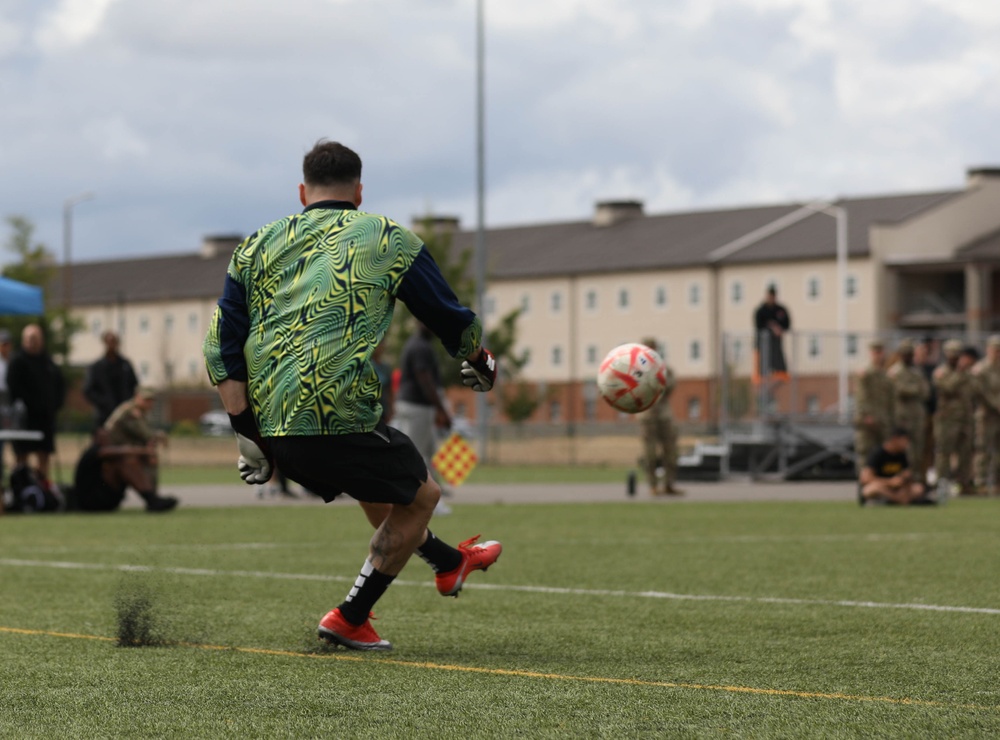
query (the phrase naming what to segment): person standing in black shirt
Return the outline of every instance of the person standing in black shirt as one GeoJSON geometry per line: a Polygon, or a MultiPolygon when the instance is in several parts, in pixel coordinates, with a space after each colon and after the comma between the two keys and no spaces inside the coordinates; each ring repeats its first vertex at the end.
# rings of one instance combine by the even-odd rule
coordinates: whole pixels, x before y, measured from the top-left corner
{"type": "Polygon", "coordinates": [[[37,441],[18,440],[13,442],[16,460],[19,466],[27,464],[29,454],[35,453],[37,460],[37,470],[47,482],[49,473],[49,458],[55,447],[56,417],[65,400],[65,383],[61,372],[46,351],[44,335],[41,327],[36,324],[29,324],[22,330],[20,350],[12,357],[7,370],[7,382],[11,403],[23,402],[26,413],[24,429],[42,432],[42,439],[37,441]]]}
{"type": "Polygon", "coordinates": [[[773,285],[768,287],[764,301],[757,308],[754,318],[755,331],[756,367],[760,380],[769,380],[773,383],[786,382],[789,378],[782,343],[783,336],[791,327],[791,321],[788,309],[776,301],[776,289],[773,285]]]}
{"type": "Polygon", "coordinates": [[[88,367],[83,388],[84,395],[95,408],[95,428],[100,428],[119,405],[133,398],[139,385],[133,367],[130,362],[119,353],[119,336],[111,331],[107,331],[101,336],[105,347],[105,355],[88,367]]]}

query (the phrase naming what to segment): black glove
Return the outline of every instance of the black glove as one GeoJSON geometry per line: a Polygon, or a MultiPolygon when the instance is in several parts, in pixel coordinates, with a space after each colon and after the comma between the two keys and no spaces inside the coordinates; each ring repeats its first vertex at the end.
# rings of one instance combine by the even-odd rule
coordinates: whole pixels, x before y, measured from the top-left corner
{"type": "Polygon", "coordinates": [[[247,484],[258,484],[263,483],[270,479],[274,466],[268,445],[260,435],[252,410],[249,406],[238,415],[229,415],[230,423],[236,434],[240,456],[238,460],[238,469],[241,477],[247,484]]]}
{"type": "Polygon", "coordinates": [[[473,390],[479,392],[485,392],[490,391],[495,383],[497,375],[497,364],[494,356],[487,348],[482,348],[477,360],[463,360],[461,371],[462,383],[473,390]]]}

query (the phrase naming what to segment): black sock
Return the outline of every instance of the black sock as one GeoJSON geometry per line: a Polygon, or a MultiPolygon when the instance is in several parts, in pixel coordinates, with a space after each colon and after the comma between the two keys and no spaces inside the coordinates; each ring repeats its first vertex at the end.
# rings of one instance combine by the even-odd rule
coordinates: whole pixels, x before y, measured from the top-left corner
{"type": "Polygon", "coordinates": [[[366,559],[365,563],[353,587],[344,601],[338,607],[346,620],[354,625],[361,625],[367,620],[374,605],[393,581],[395,577],[383,573],[375,569],[370,559],[366,559]]]}
{"type": "Polygon", "coordinates": [[[454,570],[462,563],[462,555],[458,550],[438,539],[429,529],[425,541],[416,551],[419,556],[432,567],[435,573],[444,573],[454,570]]]}

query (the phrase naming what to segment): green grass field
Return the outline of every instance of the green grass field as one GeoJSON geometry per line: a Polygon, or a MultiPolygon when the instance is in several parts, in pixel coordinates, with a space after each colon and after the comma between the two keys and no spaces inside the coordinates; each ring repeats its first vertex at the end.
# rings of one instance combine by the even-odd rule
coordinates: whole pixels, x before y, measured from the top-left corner
{"type": "Polygon", "coordinates": [[[14,516],[0,517],[0,737],[607,737],[985,737],[1000,734],[1000,521],[997,500],[960,500],[945,508],[873,509],[838,503],[661,504],[641,501],[586,505],[456,505],[454,514],[434,523],[436,533],[454,542],[480,532],[504,542],[506,552],[490,572],[474,574],[459,600],[437,596],[428,567],[416,557],[378,605],[376,627],[396,650],[378,655],[319,650],[314,636],[317,620],[342,599],[362,563],[369,534],[360,510],[307,508],[183,509],[161,517],[130,510],[110,515],[14,516]],[[122,648],[115,643],[122,615],[143,619],[159,646],[122,648]]]}

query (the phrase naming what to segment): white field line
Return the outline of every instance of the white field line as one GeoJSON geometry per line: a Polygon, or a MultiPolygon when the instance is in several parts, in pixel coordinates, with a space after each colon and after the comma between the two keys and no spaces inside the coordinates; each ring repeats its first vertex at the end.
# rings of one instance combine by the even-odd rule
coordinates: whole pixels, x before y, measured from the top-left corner
{"type": "MultiPolygon", "coordinates": [[[[655,591],[633,591],[476,583],[464,587],[477,590],[564,595],[597,596],[692,601],[747,603],[907,610],[990,615],[1000,615],[1000,608],[995,608],[909,603],[893,603],[866,601],[695,594],[684,594],[655,591]]],[[[92,570],[218,577],[239,577],[347,583],[354,583],[354,577],[319,574],[302,574],[274,572],[149,566],[123,564],[119,565],[75,562],[13,559],[2,558],[0,566],[13,567],[35,567],[76,570],[92,570]]],[[[397,579],[394,583],[403,586],[432,587],[432,582],[416,582],[397,579]]]]}
{"type": "MultiPolygon", "coordinates": [[[[860,542],[904,541],[915,542],[931,539],[956,539],[956,534],[948,532],[903,532],[899,533],[866,533],[779,535],[735,535],[670,537],[666,544],[663,539],[629,539],[631,545],[651,544],[661,547],[667,544],[707,544],[720,543],[761,544],[794,542],[811,543],[851,541],[860,542]]],[[[20,552],[44,554],[74,553],[85,552],[128,553],[182,549],[187,552],[195,550],[249,550],[327,548],[339,546],[357,548],[358,542],[334,541],[296,542],[248,542],[191,544],[187,543],[157,544],[66,546],[28,546],[19,548],[20,552]]],[[[585,539],[561,538],[563,544],[574,544],[599,545],[608,543],[620,545],[620,540],[606,540],[599,537],[589,537],[585,539]]],[[[968,534],[963,536],[968,542],[968,534]]]]}

